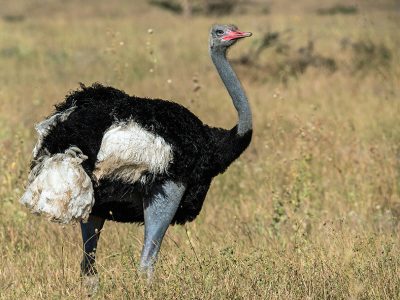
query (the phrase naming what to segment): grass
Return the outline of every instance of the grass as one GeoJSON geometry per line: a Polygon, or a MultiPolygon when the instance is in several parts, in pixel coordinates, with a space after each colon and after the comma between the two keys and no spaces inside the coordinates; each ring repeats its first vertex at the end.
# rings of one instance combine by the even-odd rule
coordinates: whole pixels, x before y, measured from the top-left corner
{"type": "MultiPolygon", "coordinates": [[[[318,1],[309,0],[296,3],[285,1],[272,2],[270,14],[244,14],[219,18],[197,17],[190,21],[140,2],[121,1],[112,7],[107,1],[86,2],[78,5],[78,1],[20,1],[16,2],[0,1],[3,17],[0,25],[0,299],[85,299],[79,276],[81,245],[79,226],[59,226],[29,213],[17,203],[26,182],[31,151],[35,142],[33,124],[46,116],[68,91],[77,88],[80,81],[86,84],[96,81],[115,86],[135,95],[172,99],[188,107],[207,123],[227,128],[235,124],[236,114],[207,54],[207,37],[209,26],[216,21],[236,23],[241,29],[253,31],[254,37],[239,43],[229,56],[237,59],[269,28],[278,31],[292,30],[290,44],[293,49],[306,45],[311,35],[316,41],[315,51],[338,61],[338,70],[332,73],[312,66],[299,75],[263,79],[263,72],[240,66],[238,70],[254,111],[254,138],[250,148],[226,173],[215,179],[200,216],[193,222],[183,227],[171,227],[164,241],[154,284],[149,287],[136,272],[142,243],[143,228],[136,225],[107,223],[101,237],[98,254],[101,285],[96,299],[266,299],[400,299],[400,243],[399,152],[400,130],[399,116],[400,78],[398,21],[400,12],[393,1],[358,3],[356,15],[317,15],[318,1]],[[359,54],[341,48],[340,42],[345,37],[365,50],[359,54]],[[369,68],[365,54],[380,52],[382,48],[389,63],[381,64],[379,58],[372,59],[369,68]],[[353,72],[361,59],[363,64],[361,71],[353,72]]],[[[272,63],[280,57],[267,49],[259,60],[272,63]]],[[[323,7],[334,6],[337,2],[329,1],[323,7]]]]}

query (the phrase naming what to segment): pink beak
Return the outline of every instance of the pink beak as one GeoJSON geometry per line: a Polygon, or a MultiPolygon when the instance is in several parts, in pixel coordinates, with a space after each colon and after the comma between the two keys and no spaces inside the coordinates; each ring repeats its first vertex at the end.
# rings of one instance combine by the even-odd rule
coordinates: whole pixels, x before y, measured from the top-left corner
{"type": "Polygon", "coordinates": [[[247,37],[249,37],[253,34],[251,32],[233,31],[228,31],[227,35],[225,35],[222,39],[226,41],[231,40],[247,37]]]}

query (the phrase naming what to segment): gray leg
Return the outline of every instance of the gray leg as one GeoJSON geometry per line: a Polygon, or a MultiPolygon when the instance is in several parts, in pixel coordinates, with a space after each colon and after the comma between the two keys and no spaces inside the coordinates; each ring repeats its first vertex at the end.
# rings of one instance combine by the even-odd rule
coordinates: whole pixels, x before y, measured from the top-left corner
{"type": "Polygon", "coordinates": [[[149,279],[152,277],[153,270],[161,244],[166,231],[177,210],[185,190],[184,184],[168,181],[159,186],[154,187],[149,196],[144,199],[144,220],[145,222],[144,245],[142,250],[140,266],[142,271],[146,273],[149,279]]]}
{"type": "Polygon", "coordinates": [[[94,216],[89,216],[88,222],[86,223],[81,222],[81,228],[83,243],[84,254],[83,255],[83,259],[81,263],[81,271],[82,275],[94,275],[98,273],[95,267],[95,255],[97,247],[98,240],[100,235],[100,232],[104,224],[105,220],[102,218],[94,216]]]}

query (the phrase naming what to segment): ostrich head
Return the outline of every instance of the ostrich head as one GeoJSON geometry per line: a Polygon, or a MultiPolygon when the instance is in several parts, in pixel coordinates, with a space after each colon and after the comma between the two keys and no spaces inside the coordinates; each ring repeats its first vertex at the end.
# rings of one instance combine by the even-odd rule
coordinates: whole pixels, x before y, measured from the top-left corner
{"type": "Polygon", "coordinates": [[[209,44],[210,51],[219,51],[224,52],[238,40],[238,39],[251,36],[253,34],[250,32],[245,32],[239,31],[235,25],[221,25],[217,24],[212,26],[210,33],[210,37],[209,44]]]}

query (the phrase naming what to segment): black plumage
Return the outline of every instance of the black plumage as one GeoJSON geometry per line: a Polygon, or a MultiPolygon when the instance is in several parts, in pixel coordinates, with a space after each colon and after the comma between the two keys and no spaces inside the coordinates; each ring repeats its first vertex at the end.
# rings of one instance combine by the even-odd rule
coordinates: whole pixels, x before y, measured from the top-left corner
{"type": "Polygon", "coordinates": [[[76,107],[66,120],[50,128],[39,151],[38,158],[46,152],[52,154],[61,153],[72,146],[78,147],[88,158],[82,165],[87,174],[92,177],[95,195],[95,203],[92,209],[92,214],[110,220],[122,222],[143,222],[143,197],[151,185],[168,179],[185,183],[187,187],[178,209],[172,222],[182,224],[188,221],[192,221],[199,213],[213,177],[225,171],[228,166],[244,151],[251,141],[252,131],[250,130],[243,135],[238,135],[236,126],[230,130],[210,127],[204,124],[192,113],[184,107],[176,103],[163,100],[134,97],[114,88],[95,84],[89,87],[81,85],[80,89],[69,94],[63,102],[57,105],[54,114],[63,112],[72,107],[76,107]],[[152,180],[144,184],[139,182],[131,184],[118,180],[105,178],[96,183],[92,175],[104,133],[114,123],[134,121],[147,130],[161,137],[172,146],[173,154],[173,160],[168,167],[168,173],[152,175],[152,180]]]}

